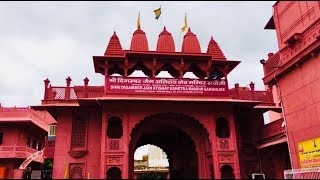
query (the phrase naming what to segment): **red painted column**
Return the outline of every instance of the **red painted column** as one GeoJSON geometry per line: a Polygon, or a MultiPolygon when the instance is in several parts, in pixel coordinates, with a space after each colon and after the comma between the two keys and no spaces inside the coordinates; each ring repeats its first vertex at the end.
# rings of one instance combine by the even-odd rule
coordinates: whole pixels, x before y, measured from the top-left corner
{"type": "Polygon", "coordinates": [[[221,178],[220,173],[217,151],[217,140],[216,133],[215,128],[216,130],[216,125],[215,120],[216,122],[213,112],[212,114],[211,112],[210,117],[211,136],[212,148],[211,146],[212,152],[213,168],[214,175],[214,179],[219,179],[221,178]]]}
{"type": "Polygon", "coordinates": [[[100,179],[104,179],[106,178],[105,167],[106,169],[105,160],[105,149],[106,145],[105,142],[106,144],[105,138],[106,140],[106,110],[104,106],[102,109],[102,118],[101,123],[102,121],[101,128],[101,157],[100,162],[101,166],[100,173],[100,179]]]}
{"type": "Polygon", "coordinates": [[[241,179],[240,169],[239,162],[238,152],[237,148],[236,133],[234,119],[232,111],[229,112],[231,112],[228,117],[228,121],[230,130],[231,137],[230,139],[232,143],[232,145],[234,149],[234,174],[236,179],[241,179]]]}

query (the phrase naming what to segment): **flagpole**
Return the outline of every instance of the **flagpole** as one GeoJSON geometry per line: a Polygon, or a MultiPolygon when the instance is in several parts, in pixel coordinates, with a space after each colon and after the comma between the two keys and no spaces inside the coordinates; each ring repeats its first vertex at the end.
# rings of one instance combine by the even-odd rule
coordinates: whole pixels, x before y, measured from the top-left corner
{"type": "MultiPolygon", "coordinates": [[[[161,27],[162,29],[162,24],[163,14],[161,17],[161,27]]],[[[161,13],[162,15],[162,11],[161,6],[160,4],[161,13]]]]}

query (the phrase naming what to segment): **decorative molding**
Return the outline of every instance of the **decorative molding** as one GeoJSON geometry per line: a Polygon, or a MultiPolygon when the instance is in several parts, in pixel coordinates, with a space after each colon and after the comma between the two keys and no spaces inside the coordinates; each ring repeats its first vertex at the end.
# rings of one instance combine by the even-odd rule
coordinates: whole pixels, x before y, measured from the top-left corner
{"type": "Polygon", "coordinates": [[[233,162],[234,160],[234,155],[228,154],[222,154],[218,155],[218,158],[219,162],[233,162]]]}
{"type": "Polygon", "coordinates": [[[106,165],[112,165],[116,164],[117,165],[121,165],[123,162],[123,156],[117,156],[111,155],[113,156],[107,155],[105,157],[106,165]]]}
{"type": "Polygon", "coordinates": [[[89,151],[83,150],[71,150],[73,151],[69,151],[68,153],[71,157],[76,158],[80,158],[85,156],[88,152],[89,151]]]}
{"type": "Polygon", "coordinates": [[[318,20],[313,26],[306,31],[307,32],[302,33],[302,36],[301,40],[296,42],[294,46],[290,47],[288,46],[281,51],[281,57],[280,55],[281,61],[281,66],[282,66],[288,62],[290,60],[297,55],[304,49],[310,45],[314,42],[318,40],[317,38],[320,34],[320,20],[318,20]]]}

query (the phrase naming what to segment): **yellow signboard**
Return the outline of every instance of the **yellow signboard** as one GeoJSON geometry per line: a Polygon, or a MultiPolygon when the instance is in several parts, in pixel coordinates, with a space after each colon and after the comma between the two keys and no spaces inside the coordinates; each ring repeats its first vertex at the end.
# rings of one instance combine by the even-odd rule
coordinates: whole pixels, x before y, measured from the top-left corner
{"type": "Polygon", "coordinates": [[[313,139],[306,141],[305,141],[298,143],[298,150],[300,162],[300,167],[303,168],[315,167],[320,166],[320,138],[315,138],[317,139],[313,139]]]}

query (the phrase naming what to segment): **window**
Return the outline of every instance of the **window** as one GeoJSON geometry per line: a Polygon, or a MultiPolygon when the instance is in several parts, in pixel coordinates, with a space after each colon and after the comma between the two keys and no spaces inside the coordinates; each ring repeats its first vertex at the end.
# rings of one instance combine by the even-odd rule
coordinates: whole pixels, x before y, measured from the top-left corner
{"type": "Polygon", "coordinates": [[[38,145],[38,151],[42,150],[42,144],[40,142],[38,145]]]}
{"type": "Polygon", "coordinates": [[[114,139],[114,138],[118,139],[122,137],[123,132],[122,127],[122,120],[118,117],[112,117],[108,120],[107,133],[108,138],[114,139]]]}
{"type": "Polygon", "coordinates": [[[216,122],[216,134],[218,138],[229,138],[230,136],[230,132],[228,122],[225,118],[219,118],[216,122]]]}
{"type": "Polygon", "coordinates": [[[37,141],[35,140],[33,140],[32,144],[32,148],[35,149],[37,149],[37,141]]]}
{"type": "Polygon", "coordinates": [[[27,138],[26,144],[29,148],[30,146],[31,141],[29,137],[27,137],[27,138]]]}
{"type": "Polygon", "coordinates": [[[49,128],[49,136],[55,136],[56,134],[56,126],[58,125],[50,125],[49,128]]]}
{"type": "Polygon", "coordinates": [[[4,133],[0,132],[0,145],[2,145],[3,141],[3,134],[4,133]]]}

